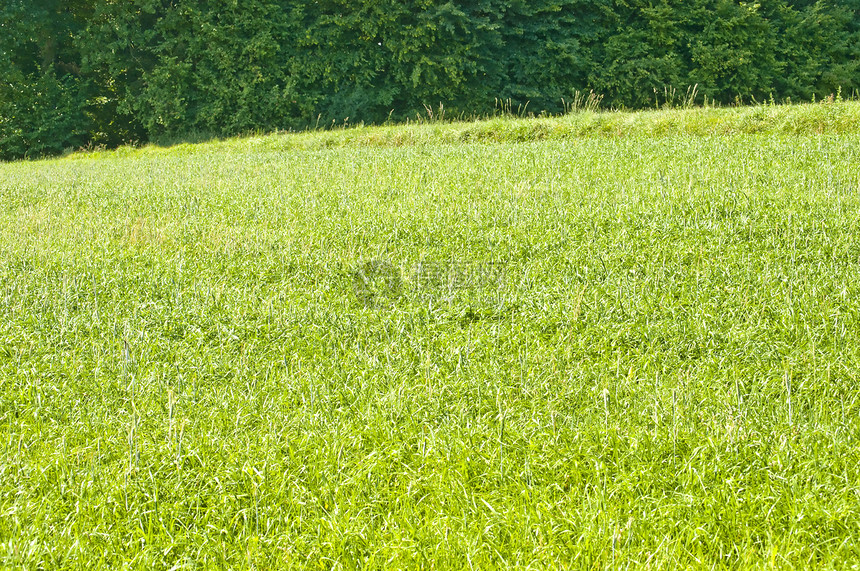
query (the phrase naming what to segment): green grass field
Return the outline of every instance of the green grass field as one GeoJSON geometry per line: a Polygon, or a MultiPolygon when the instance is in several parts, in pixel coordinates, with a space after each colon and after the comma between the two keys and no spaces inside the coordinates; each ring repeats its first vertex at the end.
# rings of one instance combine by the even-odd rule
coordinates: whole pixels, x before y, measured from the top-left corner
{"type": "Polygon", "coordinates": [[[14,569],[266,569],[715,568],[852,568],[860,560],[860,103],[622,114],[582,113],[562,118],[367,128],[72,155],[62,159],[0,166],[0,567],[14,569]]]}

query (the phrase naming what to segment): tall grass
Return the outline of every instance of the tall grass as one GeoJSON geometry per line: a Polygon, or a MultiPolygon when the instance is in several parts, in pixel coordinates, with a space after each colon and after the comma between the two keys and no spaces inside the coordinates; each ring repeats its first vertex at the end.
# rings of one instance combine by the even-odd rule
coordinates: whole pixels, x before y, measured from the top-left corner
{"type": "Polygon", "coordinates": [[[164,150],[152,148],[0,166],[0,559],[7,568],[305,568],[850,567],[860,561],[858,376],[860,372],[859,136],[850,129],[786,136],[805,114],[853,126],[855,106],[802,108],[795,117],[780,109],[677,111],[498,123],[509,130],[578,121],[616,121],[631,133],[663,134],[661,123],[706,124],[714,112],[744,126],[760,112],[773,125],[763,134],[695,135],[692,128],[665,129],[665,136],[605,136],[497,144],[461,144],[466,124],[399,128],[408,145],[371,147],[371,137],[395,137],[396,129],[255,138],[164,150]]]}

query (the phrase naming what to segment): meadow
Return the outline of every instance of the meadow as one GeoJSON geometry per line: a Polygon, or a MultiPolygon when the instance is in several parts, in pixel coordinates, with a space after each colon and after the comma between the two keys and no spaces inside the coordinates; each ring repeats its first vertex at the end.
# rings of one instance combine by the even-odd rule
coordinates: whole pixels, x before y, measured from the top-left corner
{"type": "Polygon", "coordinates": [[[417,124],[250,137],[208,143],[71,154],[61,159],[0,164],[0,566],[11,569],[702,568],[855,568],[860,556],[860,103],[825,104],[637,113],[573,113],[567,117],[417,124]]]}

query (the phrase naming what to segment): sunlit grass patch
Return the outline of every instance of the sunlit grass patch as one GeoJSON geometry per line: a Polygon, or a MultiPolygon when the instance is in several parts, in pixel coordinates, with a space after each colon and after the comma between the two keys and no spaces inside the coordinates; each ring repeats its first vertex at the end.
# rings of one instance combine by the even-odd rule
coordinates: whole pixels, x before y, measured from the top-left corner
{"type": "Polygon", "coordinates": [[[246,568],[532,567],[844,567],[858,561],[858,489],[860,281],[858,139],[856,132],[794,135],[779,126],[748,134],[699,129],[720,113],[739,123],[783,119],[745,116],[745,110],[723,109],[584,120],[629,134],[642,120],[655,126],[635,136],[556,137],[554,129],[575,117],[542,123],[546,141],[456,143],[470,126],[439,124],[422,144],[364,144],[366,136],[420,138],[424,124],[404,130],[357,130],[341,145],[338,132],[210,143],[174,150],[151,148],[0,167],[0,560],[9,567],[246,568]]]}

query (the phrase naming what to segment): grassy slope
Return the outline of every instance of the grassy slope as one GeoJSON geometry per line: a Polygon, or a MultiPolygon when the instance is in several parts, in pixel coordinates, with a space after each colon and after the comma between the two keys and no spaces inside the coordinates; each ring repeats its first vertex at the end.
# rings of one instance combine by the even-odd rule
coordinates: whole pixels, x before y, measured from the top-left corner
{"type": "Polygon", "coordinates": [[[788,108],[702,110],[456,125],[438,124],[255,138],[170,149],[148,148],[0,167],[0,562],[13,567],[251,567],[508,567],[671,565],[847,566],[860,560],[860,398],[860,248],[856,239],[860,214],[858,107],[852,103],[788,108]],[[451,144],[468,133],[513,133],[579,123],[624,125],[629,134],[675,132],[674,136],[589,137],[519,143],[451,144]],[[775,117],[762,135],[735,133],[759,113],[775,117]],[[713,117],[719,137],[690,136],[713,117]],[[826,125],[789,136],[784,125],[826,125]]]}
{"type": "MultiPolygon", "coordinates": [[[[641,112],[601,112],[585,111],[560,117],[519,119],[507,117],[469,122],[419,122],[408,125],[357,127],[258,137],[246,137],[202,144],[188,144],[163,147],[152,145],[142,148],[124,148],[107,154],[131,155],[190,152],[227,149],[253,151],[307,150],[337,147],[395,147],[428,144],[455,144],[467,142],[522,142],[542,140],[570,140],[585,137],[643,136],[652,137],[687,135],[700,136],[754,134],[789,135],[848,134],[860,132],[860,101],[840,101],[838,102],[787,106],[783,105],[747,107],[675,109],[641,112]]],[[[106,154],[101,153],[80,153],[77,157],[106,154]]]]}

